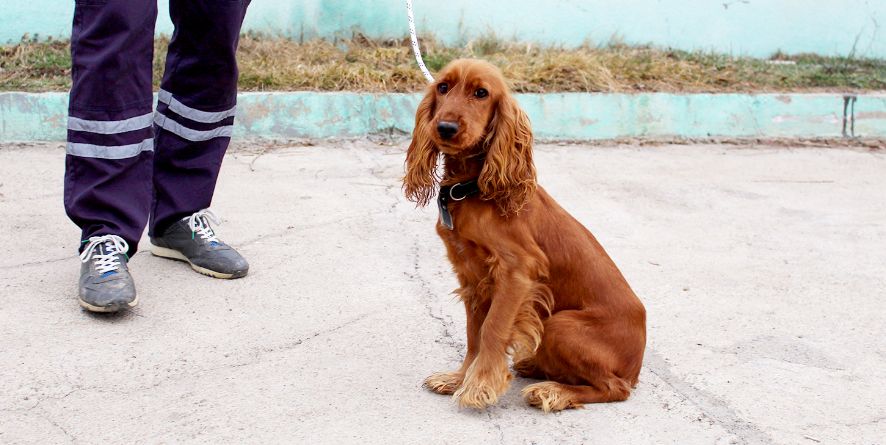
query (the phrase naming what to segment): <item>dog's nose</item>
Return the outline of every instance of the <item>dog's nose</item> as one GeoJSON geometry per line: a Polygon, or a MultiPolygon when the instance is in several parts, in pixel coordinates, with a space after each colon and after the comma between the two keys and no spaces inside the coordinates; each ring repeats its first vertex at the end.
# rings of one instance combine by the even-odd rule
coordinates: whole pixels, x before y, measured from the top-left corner
{"type": "Polygon", "coordinates": [[[437,126],[437,130],[441,138],[445,140],[453,137],[457,133],[458,129],[458,124],[454,122],[440,121],[437,126]]]}

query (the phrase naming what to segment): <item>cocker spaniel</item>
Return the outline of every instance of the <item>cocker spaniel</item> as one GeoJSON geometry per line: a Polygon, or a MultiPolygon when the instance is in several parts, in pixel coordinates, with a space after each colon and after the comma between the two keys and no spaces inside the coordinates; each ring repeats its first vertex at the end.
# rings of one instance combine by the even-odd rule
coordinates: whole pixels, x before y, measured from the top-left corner
{"type": "Polygon", "coordinates": [[[522,394],[527,402],[547,412],[579,407],[583,404],[626,400],[638,381],[646,340],[644,306],[594,236],[537,184],[532,155],[532,133],[529,120],[512,95],[499,69],[480,60],[456,60],[445,67],[426,93],[417,110],[413,138],[407,152],[403,184],[406,197],[421,206],[428,205],[439,185],[440,218],[435,229],[444,243],[460,285],[456,292],[464,304],[467,318],[467,353],[459,370],[433,374],[425,380],[425,386],[438,394],[452,394],[460,406],[480,409],[496,403],[513,378],[507,364],[510,355],[517,375],[546,381],[525,386],[522,394]],[[441,153],[444,167],[441,178],[436,171],[441,153]]]}

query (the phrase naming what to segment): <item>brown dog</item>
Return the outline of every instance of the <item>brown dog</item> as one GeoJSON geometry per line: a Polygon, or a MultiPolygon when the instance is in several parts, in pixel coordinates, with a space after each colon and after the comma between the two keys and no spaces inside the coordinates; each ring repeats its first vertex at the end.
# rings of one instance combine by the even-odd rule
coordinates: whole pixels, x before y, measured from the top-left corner
{"type": "Polygon", "coordinates": [[[444,68],[418,107],[413,138],[407,154],[404,186],[406,197],[420,205],[427,205],[441,182],[441,218],[436,230],[444,242],[461,287],[456,291],[465,305],[467,317],[467,353],[462,366],[457,371],[434,374],[426,379],[424,386],[439,394],[453,394],[461,406],[482,408],[495,403],[509,386],[508,355],[513,357],[515,371],[523,377],[551,380],[527,386],[522,392],[528,403],[548,411],[579,407],[583,404],[626,400],[638,380],[645,347],[645,309],[611,259],[589,231],[562,208],[537,184],[532,155],[532,135],[528,118],[511,95],[500,71],[486,61],[456,60],[444,68]],[[445,171],[439,182],[436,172],[439,154],[443,154],[445,171]]]}

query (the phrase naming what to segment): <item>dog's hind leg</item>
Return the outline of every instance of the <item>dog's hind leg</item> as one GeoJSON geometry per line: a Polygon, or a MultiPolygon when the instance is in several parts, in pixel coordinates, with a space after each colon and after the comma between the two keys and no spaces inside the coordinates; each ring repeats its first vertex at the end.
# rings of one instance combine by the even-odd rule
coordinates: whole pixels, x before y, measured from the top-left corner
{"type": "Polygon", "coordinates": [[[513,368],[517,375],[524,378],[539,379],[544,379],[545,377],[543,373],[539,370],[534,353],[533,355],[525,357],[514,357],[513,368]]]}
{"type": "Polygon", "coordinates": [[[543,382],[527,386],[523,391],[524,398],[531,405],[550,411],[581,407],[584,403],[601,403],[627,400],[639,373],[645,341],[645,334],[636,335],[629,325],[623,326],[624,320],[610,322],[587,311],[569,310],[559,312],[545,321],[543,338],[534,359],[537,372],[552,381],[543,382]]]}
{"type": "Polygon", "coordinates": [[[617,377],[613,376],[610,382],[613,386],[602,390],[596,387],[583,385],[568,385],[552,381],[547,381],[526,386],[522,392],[525,400],[531,405],[548,412],[581,407],[587,403],[601,403],[627,400],[630,394],[630,388],[625,381],[617,377]]]}

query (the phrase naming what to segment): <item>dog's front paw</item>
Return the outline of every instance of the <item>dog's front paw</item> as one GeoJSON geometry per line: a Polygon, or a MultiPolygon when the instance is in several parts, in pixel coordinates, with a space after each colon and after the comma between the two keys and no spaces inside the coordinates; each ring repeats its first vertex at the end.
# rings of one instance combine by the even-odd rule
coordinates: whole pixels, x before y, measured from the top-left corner
{"type": "Polygon", "coordinates": [[[464,379],[464,374],[457,372],[439,372],[433,374],[425,379],[423,386],[429,390],[438,394],[449,395],[453,394],[459,387],[462,383],[464,379]]]}
{"type": "Polygon", "coordinates": [[[494,405],[498,400],[499,394],[495,389],[490,386],[481,384],[466,384],[457,390],[454,396],[459,406],[463,408],[468,408],[483,409],[490,405],[494,405]]]}
{"type": "Polygon", "coordinates": [[[489,371],[475,371],[472,367],[468,372],[467,376],[461,386],[453,395],[460,407],[467,408],[483,409],[496,403],[501,395],[505,393],[513,376],[508,372],[506,367],[489,371]]]}

